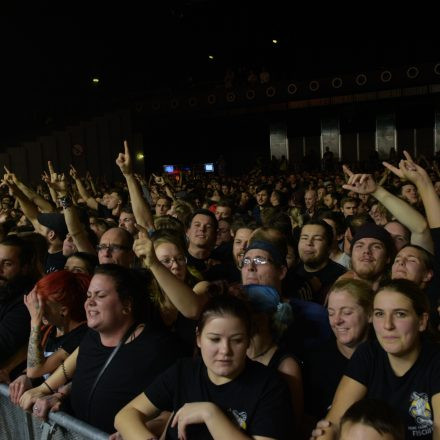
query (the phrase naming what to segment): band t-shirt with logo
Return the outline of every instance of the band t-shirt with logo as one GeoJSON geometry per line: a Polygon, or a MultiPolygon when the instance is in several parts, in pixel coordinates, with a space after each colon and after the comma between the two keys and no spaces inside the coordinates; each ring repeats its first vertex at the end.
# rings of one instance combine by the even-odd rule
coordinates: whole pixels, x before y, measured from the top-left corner
{"type": "MultiPolygon", "coordinates": [[[[256,435],[265,436],[281,440],[294,438],[294,433],[292,424],[293,414],[287,385],[277,372],[257,362],[247,360],[245,368],[238,377],[229,382],[222,385],[214,385],[209,378],[206,367],[201,358],[193,359],[187,358],[179,361],[160,376],[145,390],[145,394],[155,407],[161,410],[178,411],[185,403],[198,402],[212,402],[218,406],[234,424],[251,436],[256,435]]],[[[196,424],[187,426],[186,430],[188,438],[211,439],[212,437],[204,424],[196,424]]],[[[177,429],[168,428],[167,439],[177,439],[177,429]]]]}
{"type": "Polygon", "coordinates": [[[368,388],[367,397],[380,399],[390,404],[400,415],[406,427],[406,439],[432,439],[433,431],[433,421],[432,398],[435,394],[440,393],[440,345],[424,340],[422,344],[422,348],[418,358],[412,367],[401,377],[396,376],[391,367],[387,354],[377,341],[369,341],[362,344],[353,355],[348,365],[345,375],[359,382],[368,388]]]}

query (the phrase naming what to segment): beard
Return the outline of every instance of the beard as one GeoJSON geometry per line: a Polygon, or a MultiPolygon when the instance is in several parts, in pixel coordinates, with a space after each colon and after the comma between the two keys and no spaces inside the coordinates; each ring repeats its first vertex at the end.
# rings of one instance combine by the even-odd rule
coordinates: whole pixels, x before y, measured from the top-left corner
{"type": "Polygon", "coordinates": [[[0,277],[0,303],[7,302],[16,297],[21,296],[28,293],[32,288],[35,282],[30,277],[24,276],[17,276],[12,279],[7,279],[3,277],[0,277]]]}

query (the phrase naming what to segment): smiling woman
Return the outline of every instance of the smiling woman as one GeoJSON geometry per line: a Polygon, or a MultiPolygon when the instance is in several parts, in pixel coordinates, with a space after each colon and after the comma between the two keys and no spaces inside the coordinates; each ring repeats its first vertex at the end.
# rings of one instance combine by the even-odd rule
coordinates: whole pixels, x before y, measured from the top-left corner
{"type": "Polygon", "coordinates": [[[372,313],[373,292],[368,284],[359,280],[347,279],[336,282],[329,291],[327,307],[330,325],[335,337],[317,348],[306,353],[305,358],[305,394],[306,412],[314,417],[323,418],[327,412],[337,387],[350,359],[358,346],[367,339],[372,313]]]}
{"type": "Polygon", "coordinates": [[[394,280],[381,288],[374,297],[373,322],[378,341],[367,342],[359,347],[353,356],[335,394],[331,409],[326,418],[332,424],[322,438],[336,438],[334,429],[338,426],[341,417],[350,405],[364,397],[380,399],[388,403],[401,415],[406,427],[406,438],[438,439],[440,423],[440,347],[424,336],[428,323],[429,304],[427,296],[411,280],[394,280]]]}
{"type": "Polygon", "coordinates": [[[201,357],[195,360],[189,359],[182,360],[163,374],[140,395],[131,402],[116,416],[115,426],[125,440],[154,437],[146,427],[144,422],[152,418],[162,410],[175,411],[174,416],[166,438],[173,439],[183,438],[244,439],[254,438],[277,439],[290,439],[293,432],[291,425],[291,409],[287,387],[275,372],[260,364],[246,359],[246,351],[249,344],[251,327],[251,319],[245,303],[237,298],[229,296],[218,296],[209,301],[202,312],[197,331],[197,343],[201,352],[201,357]]]}

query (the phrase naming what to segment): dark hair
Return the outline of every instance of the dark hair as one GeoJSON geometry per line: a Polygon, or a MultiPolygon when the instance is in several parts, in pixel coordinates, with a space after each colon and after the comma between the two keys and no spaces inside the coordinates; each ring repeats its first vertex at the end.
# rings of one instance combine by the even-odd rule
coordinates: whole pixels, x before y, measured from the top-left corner
{"type": "Polygon", "coordinates": [[[343,208],[343,206],[347,203],[355,203],[357,207],[359,203],[359,200],[355,198],[346,196],[348,197],[343,197],[340,202],[340,207],[343,208]]]}
{"type": "Polygon", "coordinates": [[[213,220],[215,230],[219,229],[218,228],[218,223],[217,219],[212,211],[205,209],[197,209],[189,216],[188,221],[187,228],[191,227],[192,222],[195,216],[198,215],[203,215],[209,217],[213,220]]]}
{"type": "Polygon", "coordinates": [[[216,207],[227,207],[231,209],[231,211],[233,211],[234,205],[232,201],[229,199],[223,198],[219,200],[216,205],[218,206],[216,207]]]}
{"type": "Polygon", "coordinates": [[[87,271],[89,274],[93,274],[95,268],[98,264],[98,259],[96,255],[85,252],[80,252],[78,251],[69,256],[67,259],[74,257],[79,259],[85,263],[87,271]]]}
{"type": "Polygon", "coordinates": [[[420,252],[421,256],[421,260],[422,260],[427,270],[434,270],[435,260],[435,258],[433,254],[429,252],[421,246],[409,243],[402,247],[400,250],[410,247],[416,249],[420,252]]]}
{"type": "Polygon", "coordinates": [[[256,187],[255,194],[257,194],[262,191],[266,191],[268,195],[269,196],[270,196],[272,189],[271,185],[263,184],[256,187]]]}
{"type": "Polygon", "coordinates": [[[292,223],[290,218],[288,214],[284,212],[277,207],[267,207],[262,209],[261,216],[262,225],[265,227],[276,229],[283,233],[286,238],[292,237],[292,223]]]}
{"type": "Polygon", "coordinates": [[[105,275],[111,277],[115,284],[115,288],[122,303],[127,301],[131,303],[131,308],[135,321],[140,322],[146,322],[152,320],[152,309],[148,293],[151,282],[151,277],[150,273],[146,271],[142,271],[126,268],[116,264],[103,264],[95,267],[94,275],[105,275]]]}
{"type": "Polygon", "coordinates": [[[313,219],[308,221],[302,226],[301,230],[301,234],[305,226],[310,225],[314,225],[321,226],[324,230],[324,236],[328,247],[331,247],[334,238],[333,229],[330,225],[323,220],[319,220],[317,219],[315,220],[313,219]]]}
{"type": "Polygon", "coordinates": [[[340,211],[334,211],[326,210],[324,211],[318,215],[318,219],[321,220],[330,220],[334,222],[335,223],[335,227],[336,233],[338,236],[344,233],[346,229],[345,217],[344,216],[340,211]]]}
{"type": "Polygon", "coordinates": [[[171,206],[173,202],[173,200],[169,197],[166,195],[161,194],[157,199],[158,200],[162,199],[167,201],[170,205],[171,206]]]}
{"type": "Polygon", "coordinates": [[[127,193],[123,190],[125,189],[121,188],[113,187],[108,190],[107,193],[108,194],[116,193],[119,197],[121,200],[121,204],[123,205],[126,203],[127,199],[127,193]]]}
{"type": "Polygon", "coordinates": [[[198,322],[197,329],[198,334],[200,335],[209,318],[214,317],[223,317],[227,315],[235,317],[242,321],[246,329],[248,337],[250,338],[252,334],[252,319],[249,304],[242,299],[228,294],[218,294],[209,299],[202,311],[198,322]]]}
{"type": "Polygon", "coordinates": [[[78,322],[84,321],[86,317],[85,313],[84,304],[87,297],[87,293],[91,278],[90,275],[79,273],[73,273],[66,270],[60,270],[49,274],[45,276],[36,283],[36,292],[43,298],[60,304],[69,308],[69,314],[72,319],[78,322]]]}
{"type": "Polygon", "coordinates": [[[256,222],[252,219],[246,220],[248,219],[243,219],[242,217],[238,217],[238,218],[234,217],[234,220],[231,226],[231,230],[234,236],[239,229],[248,229],[253,231],[254,230],[258,228],[258,226],[256,222]]]}
{"type": "Polygon", "coordinates": [[[30,242],[15,235],[8,235],[0,244],[7,246],[15,247],[20,250],[19,259],[21,266],[28,264],[30,265],[34,263],[35,254],[35,250],[30,242]]]}
{"type": "Polygon", "coordinates": [[[417,284],[412,281],[405,279],[395,279],[382,284],[376,293],[375,296],[379,293],[384,290],[388,290],[396,292],[401,294],[409,299],[417,316],[421,317],[425,313],[429,314],[430,310],[430,303],[427,295],[417,284]]]}
{"type": "Polygon", "coordinates": [[[133,210],[131,204],[129,203],[125,204],[121,209],[121,213],[124,212],[129,214],[133,214],[133,210]]]}
{"type": "Polygon", "coordinates": [[[393,440],[405,440],[405,425],[397,412],[387,403],[381,400],[375,399],[362,399],[350,406],[342,417],[340,423],[340,430],[345,423],[359,423],[370,427],[377,431],[380,435],[389,434],[393,437],[393,440]]]}

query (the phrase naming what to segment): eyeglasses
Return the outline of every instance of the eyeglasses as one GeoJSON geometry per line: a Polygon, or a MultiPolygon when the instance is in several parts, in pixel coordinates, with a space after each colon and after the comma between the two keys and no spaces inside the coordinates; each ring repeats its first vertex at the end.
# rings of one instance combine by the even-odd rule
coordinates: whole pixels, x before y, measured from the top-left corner
{"type": "Polygon", "coordinates": [[[171,267],[174,262],[178,265],[181,266],[186,264],[187,262],[187,258],[184,256],[179,256],[175,258],[166,258],[159,260],[163,265],[167,267],[171,267]]]}
{"type": "Polygon", "coordinates": [[[126,246],[114,244],[99,244],[101,245],[97,245],[96,248],[97,252],[103,251],[107,251],[107,250],[111,253],[115,251],[115,252],[119,252],[123,250],[129,250],[130,248],[126,246]]]}
{"type": "Polygon", "coordinates": [[[252,258],[248,257],[244,257],[241,264],[241,267],[246,266],[247,266],[253,263],[255,266],[264,265],[271,263],[273,263],[270,259],[263,257],[256,257],[252,258]]]}

